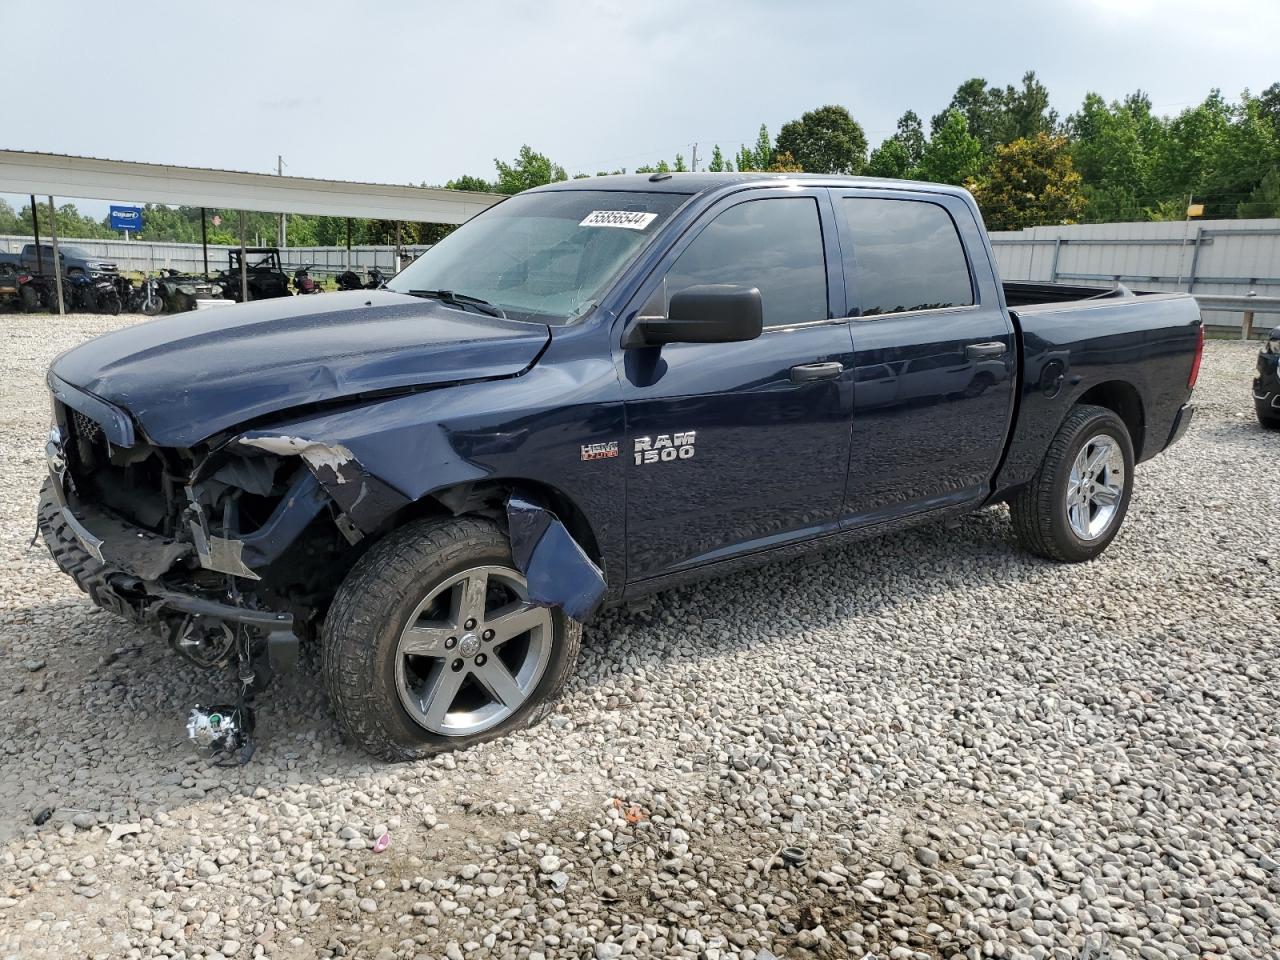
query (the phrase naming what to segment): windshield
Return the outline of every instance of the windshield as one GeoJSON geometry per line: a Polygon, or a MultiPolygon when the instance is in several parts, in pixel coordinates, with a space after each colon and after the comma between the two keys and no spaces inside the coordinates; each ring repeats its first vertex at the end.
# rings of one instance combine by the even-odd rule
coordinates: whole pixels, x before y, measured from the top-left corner
{"type": "Polygon", "coordinates": [[[433,246],[387,284],[387,289],[403,293],[449,293],[486,302],[512,318],[563,324],[586,312],[626,263],[688,197],[684,194],[619,191],[566,190],[518,195],[482,213],[433,246]]]}

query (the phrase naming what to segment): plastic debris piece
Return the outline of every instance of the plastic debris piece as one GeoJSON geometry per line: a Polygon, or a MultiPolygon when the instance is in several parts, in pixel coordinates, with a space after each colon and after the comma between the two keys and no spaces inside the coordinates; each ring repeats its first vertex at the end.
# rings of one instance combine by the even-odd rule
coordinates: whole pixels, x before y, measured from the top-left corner
{"type": "Polygon", "coordinates": [[[391,840],[390,833],[384,833],[375,840],[373,848],[373,853],[382,853],[389,847],[391,840]]]}
{"type": "Polygon", "coordinates": [[[46,807],[39,808],[32,816],[33,823],[37,826],[42,825],[47,822],[54,812],[52,807],[46,807]]]}
{"type": "Polygon", "coordinates": [[[808,852],[803,848],[795,846],[787,846],[780,851],[780,855],[783,861],[790,866],[801,866],[807,863],[809,856],[808,852]]]}

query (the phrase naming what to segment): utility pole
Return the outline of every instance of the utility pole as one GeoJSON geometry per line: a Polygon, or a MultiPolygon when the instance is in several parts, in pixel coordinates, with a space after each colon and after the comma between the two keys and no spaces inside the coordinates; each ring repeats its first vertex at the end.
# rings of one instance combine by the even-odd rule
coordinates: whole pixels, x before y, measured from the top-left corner
{"type": "Polygon", "coordinates": [[[50,214],[50,236],[52,249],[53,267],[59,315],[65,315],[65,304],[62,277],[62,273],[56,224],[56,210],[53,196],[48,196],[48,203],[50,214]]]}
{"type": "MultiPolygon", "coordinates": [[[[282,249],[287,248],[287,236],[286,213],[281,212],[279,216],[279,229],[278,246],[282,249]]],[[[282,156],[278,154],[277,161],[277,170],[278,176],[283,176],[283,163],[282,156]]]]}
{"type": "Polygon", "coordinates": [[[698,168],[698,145],[695,141],[692,145],[691,168],[691,172],[697,172],[698,168]]]}

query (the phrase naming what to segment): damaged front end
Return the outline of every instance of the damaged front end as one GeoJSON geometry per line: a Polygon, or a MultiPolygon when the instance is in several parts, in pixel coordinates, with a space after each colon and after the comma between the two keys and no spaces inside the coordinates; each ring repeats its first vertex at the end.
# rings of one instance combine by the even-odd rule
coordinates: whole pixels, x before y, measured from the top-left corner
{"type": "Polygon", "coordinates": [[[374,506],[389,512],[405,501],[363,471],[340,450],[296,440],[293,444],[226,435],[189,449],[162,448],[132,434],[127,416],[113,417],[101,401],[60,387],[54,399],[54,422],[45,446],[50,476],[41,493],[39,528],[56,562],[101,606],[142,625],[160,627],[176,651],[202,667],[235,666],[241,681],[258,687],[272,669],[296,659],[297,641],[320,619],[335,589],[360,552],[359,542],[373,529],[374,506]]]}

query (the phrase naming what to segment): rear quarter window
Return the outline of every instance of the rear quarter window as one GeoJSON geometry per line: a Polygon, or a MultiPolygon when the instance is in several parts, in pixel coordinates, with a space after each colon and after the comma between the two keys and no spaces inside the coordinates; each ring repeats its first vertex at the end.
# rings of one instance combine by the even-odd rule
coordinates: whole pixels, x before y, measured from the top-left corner
{"type": "Polygon", "coordinates": [[[945,208],[936,203],[920,200],[843,197],[836,203],[845,233],[851,242],[842,244],[850,314],[868,316],[973,305],[974,297],[967,258],[953,220],[945,208]]]}

